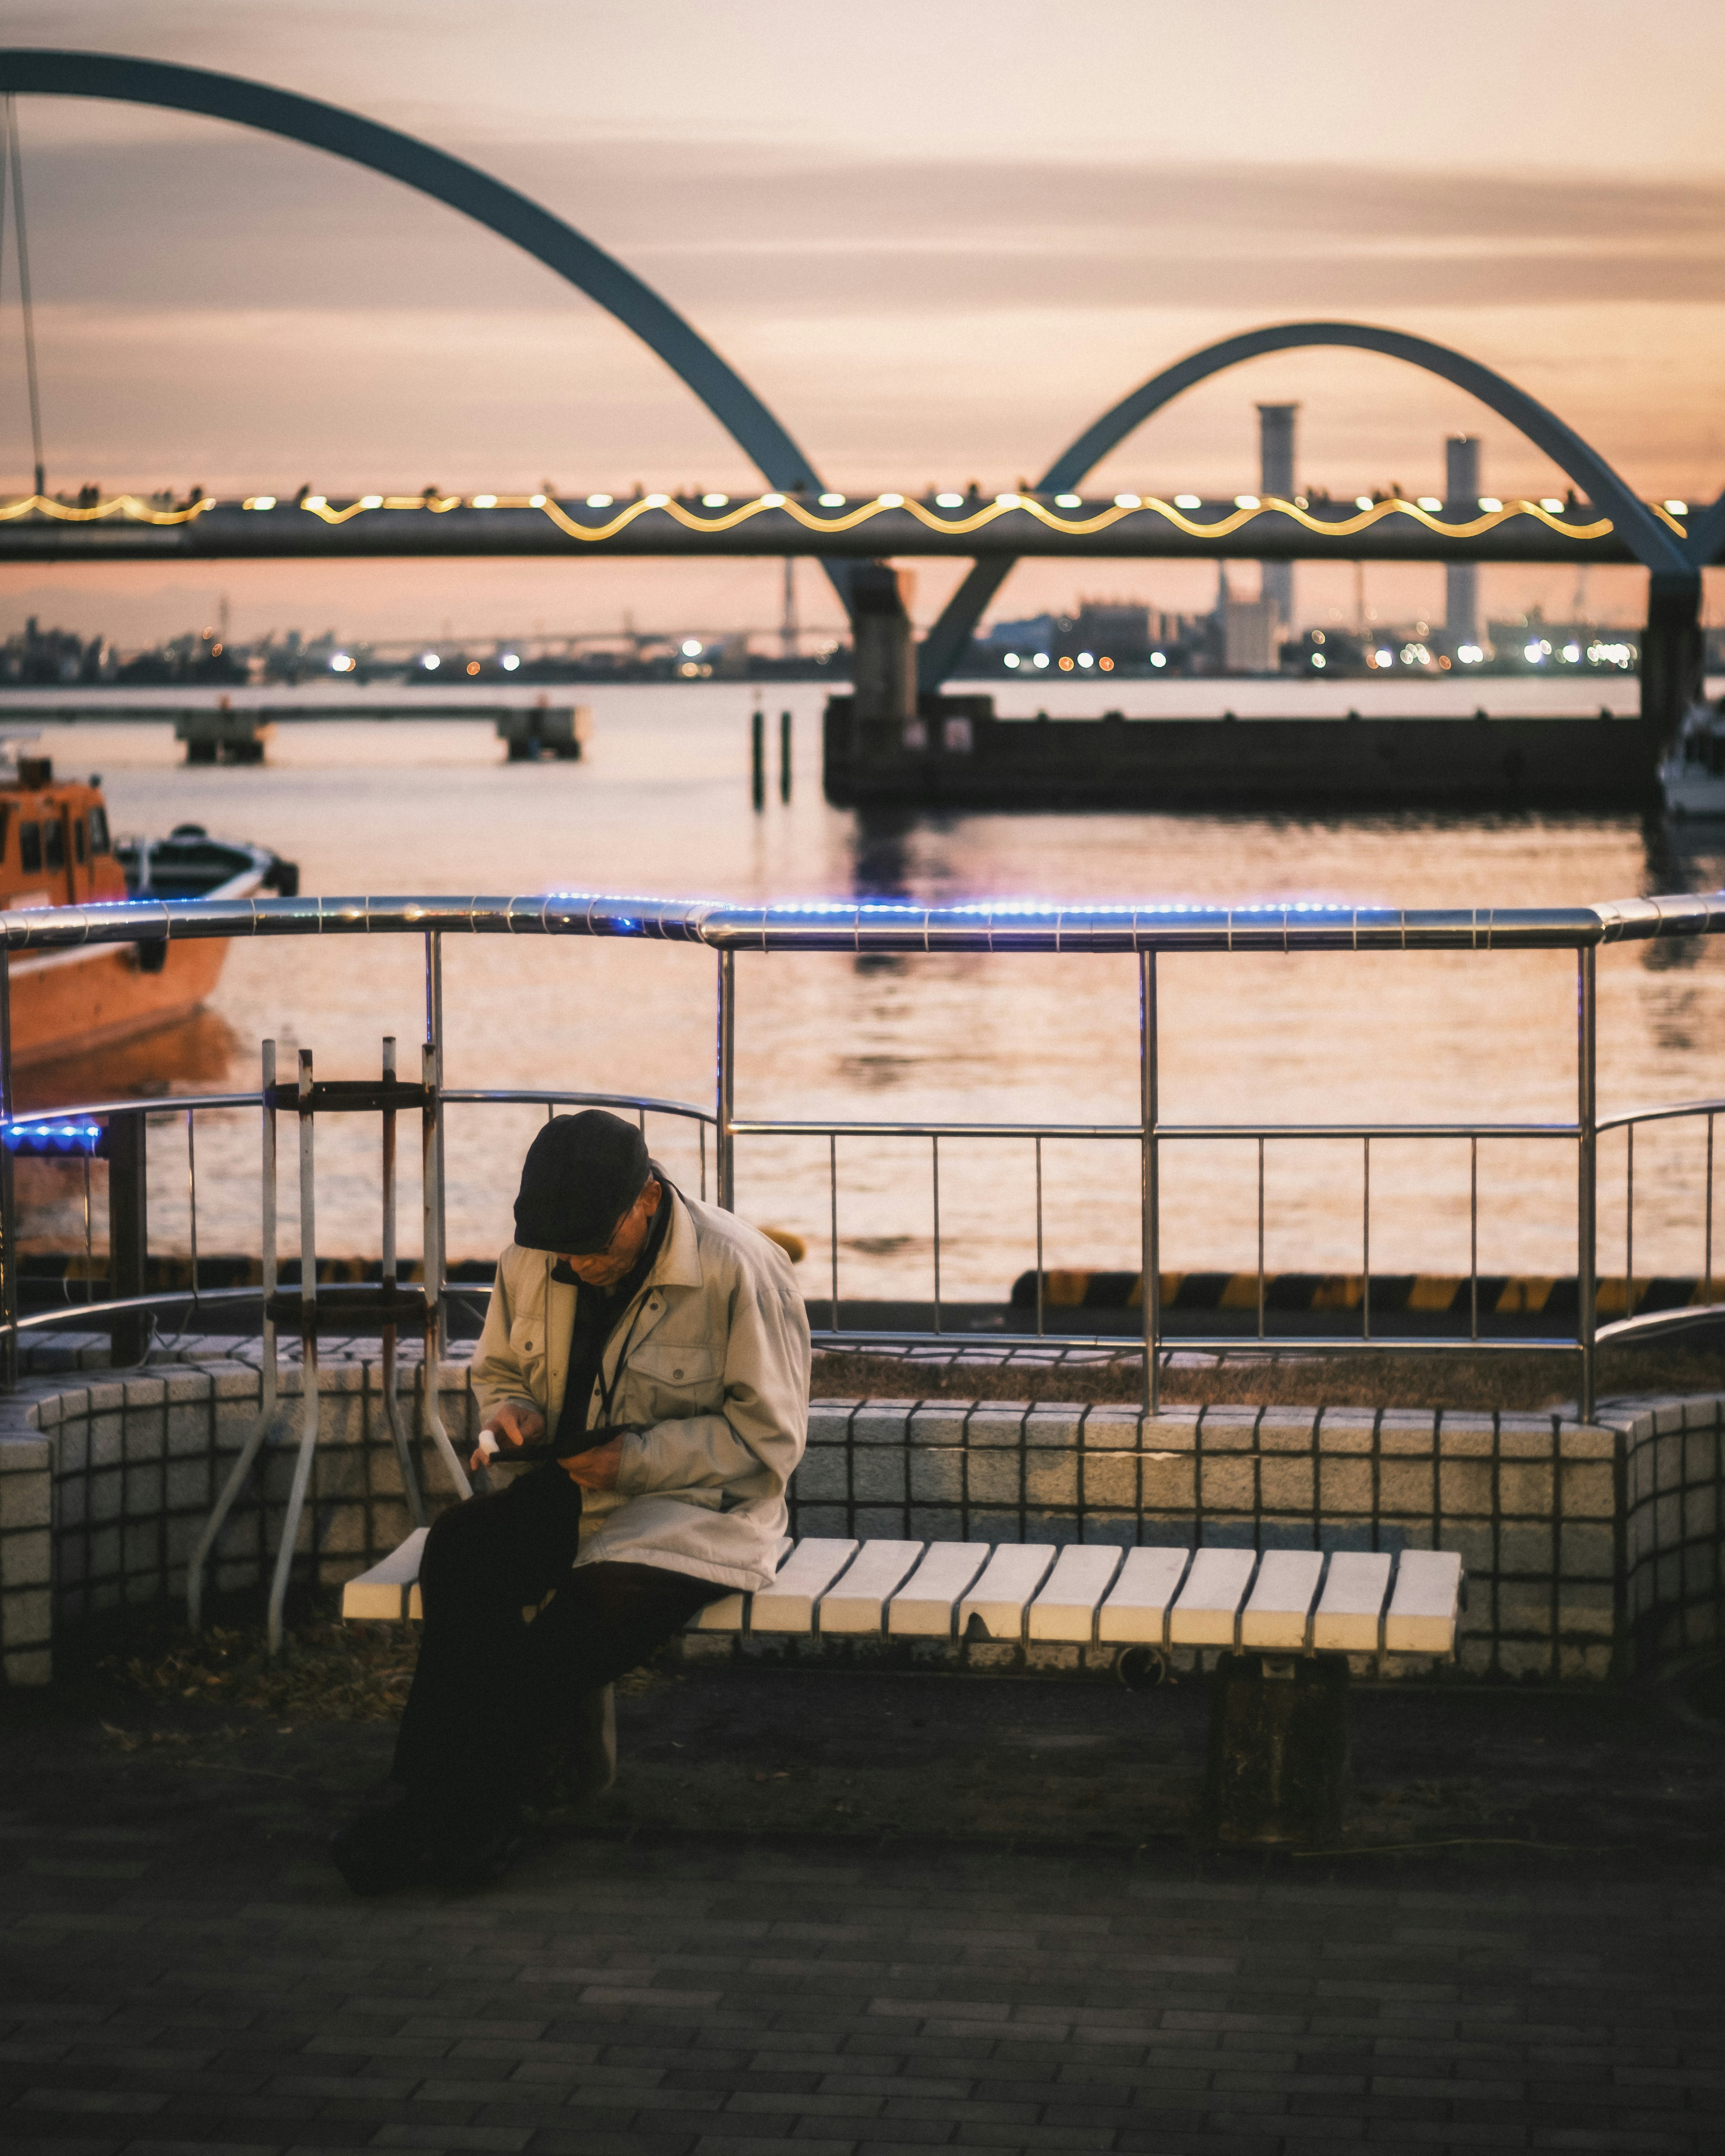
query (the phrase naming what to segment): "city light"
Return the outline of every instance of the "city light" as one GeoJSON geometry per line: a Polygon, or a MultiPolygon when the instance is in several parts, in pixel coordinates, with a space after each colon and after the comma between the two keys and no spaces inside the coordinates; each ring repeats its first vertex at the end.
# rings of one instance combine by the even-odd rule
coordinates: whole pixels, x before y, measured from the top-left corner
{"type": "Polygon", "coordinates": [[[1033,665],[1039,669],[1046,669],[1050,664],[1049,655],[1045,653],[1038,653],[1034,657],[1033,665]]]}
{"type": "Polygon", "coordinates": [[[845,506],[847,497],[840,492],[824,492],[818,498],[819,506],[829,508],[841,507],[845,506]]]}
{"type": "Polygon", "coordinates": [[[497,506],[497,498],[495,494],[477,494],[471,498],[471,506],[477,509],[489,509],[497,506]]]}
{"type": "Polygon", "coordinates": [[[1356,499],[1356,507],[1363,511],[1369,511],[1374,506],[1371,498],[1364,495],[1358,495],[1356,499]]]}
{"type": "Polygon", "coordinates": [[[776,509],[784,506],[786,498],[780,493],[769,493],[761,497],[761,506],[765,508],[776,509]]]}
{"type": "Polygon", "coordinates": [[[1587,656],[1589,662],[1595,665],[1608,665],[1626,670],[1635,664],[1635,649],[1629,644],[1619,641],[1608,643],[1597,640],[1588,646],[1587,656]]]}
{"type": "Polygon", "coordinates": [[[1009,653],[1004,657],[1004,665],[1009,670],[1016,670],[1020,665],[1020,659],[1017,654],[1009,653]]]}
{"type": "Polygon", "coordinates": [[[614,497],[608,494],[597,493],[589,495],[586,499],[586,506],[590,508],[599,509],[608,508],[614,505],[614,497]]]}
{"type": "Polygon", "coordinates": [[[1389,649],[1379,648],[1373,655],[1375,665],[1381,670],[1391,667],[1394,662],[1394,654],[1389,649]]]}
{"type": "Polygon", "coordinates": [[[1481,663],[1486,656],[1483,649],[1476,644],[1469,643],[1459,645],[1456,654],[1458,660],[1463,665],[1481,663]]]}
{"type": "Polygon", "coordinates": [[[69,1154],[90,1155],[96,1152],[103,1135],[102,1127],[95,1123],[8,1122],[0,1126],[0,1137],[7,1152],[13,1154],[42,1155],[69,1154]]]}
{"type": "Polygon", "coordinates": [[[1582,656],[1581,649],[1578,644],[1573,641],[1564,646],[1561,656],[1565,662],[1572,664],[1579,663],[1582,656]]]}
{"type": "Polygon", "coordinates": [[[904,506],[904,496],[896,493],[883,493],[876,498],[880,507],[887,509],[899,508],[904,506]]]}
{"type": "Polygon", "coordinates": [[[664,509],[670,505],[670,497],[662,493],[652,493],[644,497],[644,506],[648,509],[664,509]]]}
{"type": "Polygon", "coordinates": [[[686,658],[696,658],[701,654],[702,645],[700,640],[691,639],[684,641],[681,646],[682,654],[686,658]]]}
{"type": "Polygon", "coordinates": [[[441,662],[439,655],[434,653],[427,653],[422,655],[420,663],[424,670],[434,671],[438,670],[441,662]]]}
{"type": "Polygon", "coordinates": [[[1088,669],[1095,665],[1094,654],[1087,652],[1078,654],[1077,662],[1078,667],[1088,669]]]}
{"type": "Polygon", "coordinates": [[[730,497],[726,493],[711,492],[701,495],[702,506],[708,508],[721,508],[729,506],[730,497]]]}
{"type": "Polygon", "coordinates": [[[1426,512],[1435,512],[1440,511],[1443,505],[1439,498],[1427,495],[1418,497],[1417,506],[1426,512]]]}
{"type": "Polygon", "coordinates": [[[1114,506],[1126,510],[1134,510],[1142,506],[1142,498],[1136,494],[1122,493],[1114,496],[1114,506]]]}
{"type": "Polygon", "coordinates": [[[336,673],[343,674],[354,670],[356,663],[352,656],[344,651],[333,654],[329,662],[331,670],[336,673]]]}
{"type": "Polygon", "coordinates": [[[1686,516],[1689,512],[1688,505],[1686,501],[1676,499],[1667,499],[1661,504],[1667,512],[1674,516],[1686,516]]]}
{"type": "Polygon", "coordinates": [[[1234,499],[1236,508],[1250,511],[1258,509],[1261,505],[1258,496],[1245,495],[1237,495],[1234,499]]]}
{"type": "Polygon", "coordinates": [[[517,654],[511,652],[502,655],[501,660],[501,668],[507,672],[517,670],[521,664],[521,660],[517,654]]]}
{"type": "Polygon", "coordinates": [[[937,506],[944,508],[962,508],[963,505],[963,495],[951,492],[942,492],[934,496],[937,506]]]}
{"type": "Polygon", "coordinates": [[[315,511],[323,510],[328,506],[326,497],[320,494],[308,494],[304,499],[304,506],[306,510],[315,511]]]}
{"type": "Polygon", "coordinates": [[[1061,656],[1058,662],[1059,671],[1074,671],[1074,661],[1070,656],[1061,656]]]}
{"type": "Polygon", "coordinates": [[[1542,498],[1539,506],[1549,514],[1562,514],[1566,506],[1560,499],[1551,497],[1542,498]]]}
{"type": "Polygon", "coordinates": [[[1530,641],[1524,648],[1524,658],[1530,664],[1538,665],[1547,654],[1548,647],[1539,641],[1530,641]]]}
{"type": "Polygon", "coordinates": [[[244,501],[244,507],[247,510],[254,511],[271,511],[276,505],[276,497],[270,495],[260,495],[244,501]]]}
{"type": "Polygon", "coordinates": [[[382,507],[383,498],[378,495],[368,495],[362,497],[360,506],[369,511],[382,507]]]}
{"type": "Polygon", "coordinates": [[[1007,510],[1015,510],[1022,506],[1020,496],[1015,493],[1004,493],[995,495],[996,506],[1007,510]]]}
{"type": "Polygon", "coordinates": [[[1161,650],[1151,653],[1150,662],[1153,668],[1160,669],[1165,667],[1167,662],[1165,654],[1161,650]]]}
{"type": "Polygon", "coordinates": [[[1311,663],[1314,670],[1323,670],[1327,666],[1327,660],[1324,654],[1321,653],[1312,654],[1311,663]]]}
{"type": "Polygon", "coordinates": [[[1478,503],[1480,509],[1485,511],[1495,514],[1502,512],[1503,506],[1502,501],[1494,497],[1480,497],[1478,503]]]}
{"type": "Polygon", "coordinates": [[[542,509],[546,506],[547,497],[543,493],[532,495],[530,498],[530,506],[537,509],[542,509]]]}
{"type": "Polygon", "coordinates": [[[1055,497],[1056,506],[1065,509],[1076,509],[1082,506],[1082,496],[1073,493],[1060,493],[1055,497]]]}
{"type": "Polygon", "coordinates": [[[1178,510],[1188,511],[1199,508],[1203,506],[1202,496],[1187,493],[1176,495],[1173,498],[1173,505],[1178,510]]]}
{"type": "Polygon", "coordinates": [[[1099,670],[1104,671],[1113,670],[1115,661],[1110,657],[1104,655],[1098,660],[1097,663],[1099,670]]]}

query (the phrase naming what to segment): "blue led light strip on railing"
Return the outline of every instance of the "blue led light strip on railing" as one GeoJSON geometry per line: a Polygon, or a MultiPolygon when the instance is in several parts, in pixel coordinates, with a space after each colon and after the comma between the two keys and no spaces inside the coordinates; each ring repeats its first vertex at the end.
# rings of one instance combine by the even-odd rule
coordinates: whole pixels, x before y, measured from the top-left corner
{"type": "Polygon", "coordinates": [[[0,1142],[9,1155],[28,1158],[45,1157],[93,1156],[98,1152],[106,1132],[103,1125],[85,1122],[61,1122],[9,1121],[0,1123],[0,1142]]]}

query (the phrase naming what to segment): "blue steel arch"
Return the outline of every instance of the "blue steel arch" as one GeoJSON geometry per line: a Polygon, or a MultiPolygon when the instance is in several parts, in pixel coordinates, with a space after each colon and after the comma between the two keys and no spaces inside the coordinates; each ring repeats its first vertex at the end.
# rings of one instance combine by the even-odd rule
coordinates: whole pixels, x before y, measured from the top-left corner
{"type": "MultiPolygon", "coordinates": [[[[312,98],[220,73],[127,56],[39,49],[0,49],[0,92],[101,98],[185,111],[234,122],[320,149],[383,174],[456,210],[519,247],[600,305],[643,341],[691,388],[775,488],[789,491],[820,484],[811,461],[755,393],[679,313],[623,264],[532,200],[466,162],[407,135],[312,98]]],[[[824,564],[848,608],[849,564],[824,564]]]]}
{"type": "MultiPolygon", "coordinates": [[[[1348,322],[1305,322],[1266,327],[1227,339],[1189,355],[1147,381],[1097,419],[1056,459],[1037,484],[1037,492],[1072,490],[1129,433],[1183,392],[1247,360],[1271,352],[1320,346],[1343,346],[1379,353],[1420,367],[1469,392],[1534,442],[1595,504],[1605,509],[1628,545],[1655,577],[1692,583],[1699,573],[1697,559],[1589,444],[1543,405],[1491,369],[1451,349],[1405,332],[1348,322]]],[[[983,613],[1012,568],[1015,557],[976,562],[924,641],[919,658],[919,685],[933,691],[961,660],[983,613]]]]}

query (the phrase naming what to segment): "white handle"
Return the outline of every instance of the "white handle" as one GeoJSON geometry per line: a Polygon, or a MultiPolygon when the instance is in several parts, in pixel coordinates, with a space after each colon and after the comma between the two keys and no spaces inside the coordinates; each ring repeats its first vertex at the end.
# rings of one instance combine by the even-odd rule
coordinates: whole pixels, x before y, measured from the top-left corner
{"type": "Polygon", "coordinates": [[[478,1446],[487,1460],[495,1457],[500,1450],[499,1443],[495,1431],[489,1427],[479,1430],[477,1440],[478,1446]]]}

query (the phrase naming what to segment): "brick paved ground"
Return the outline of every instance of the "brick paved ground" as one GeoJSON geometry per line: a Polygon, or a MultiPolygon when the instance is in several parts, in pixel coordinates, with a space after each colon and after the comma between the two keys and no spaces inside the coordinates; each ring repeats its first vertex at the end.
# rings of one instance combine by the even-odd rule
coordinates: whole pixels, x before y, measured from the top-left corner
{"type": "Polygon", "coordinates": [[[0,2141],[11,2156],[359,2149],[522,2151],[528,2156],[742,2156],[755,2150],[1107,2150],[1268,2156],[1340,2146],[1669,2151],[1714,2156],[1725,2146],[1725,1882],[1718,1866],[1719,1730],[1702,1720],[1630,1715],[1614,1739],[1609,1706],[1508,1702],[1523,1739],[1522,1813],[1456,1836],[1452,1814],[1420,1809],[1397,1778],[1458,1746],[1493,1779],[1511,1768],[1503,1702],[1359,1701],[1360,1749],[1414,1856],[1352,1835],[1347,1856],[1216,1858],[1166,1824],[1202,1738],[1202,1697],[1160,1703],[1139,1768],[1155,1838],[1137,1842],[1077,1803],[1114,1731],[1147,1707],[1095,1687],[716,1672],[626,1705],[624,1779],[603,1807],[545,1825],[516,1874],[491,1893],[353,1902],[324,1866],[321,1836],[388,1754],[380,1725],[243,1730],[85,1697],[18,1704],[0,1744],[5,1973],[0,2020],[0,2141]],[[897,1826],[939,1820],[945,1790],[929,1748],[947,1741],[973,1785],[1015,1777],[1031,1794],[1005,1832],[981,1822],[955,1837],[810,1826],[811,1806],[880,1811],[898,1774],[897,1826]],[[775,1832],[741,1830],[793,1777],[777,1760],[800,1761],[809,1804],[775,1832]],[[869,1729],[873,1782],[836,1732],[869,1729]],[[1566,1786],[1578,1841],[1555,1839],[1566,1786]],[[696,1818],[663,1824],[674,1789],[696,1818]]]}

